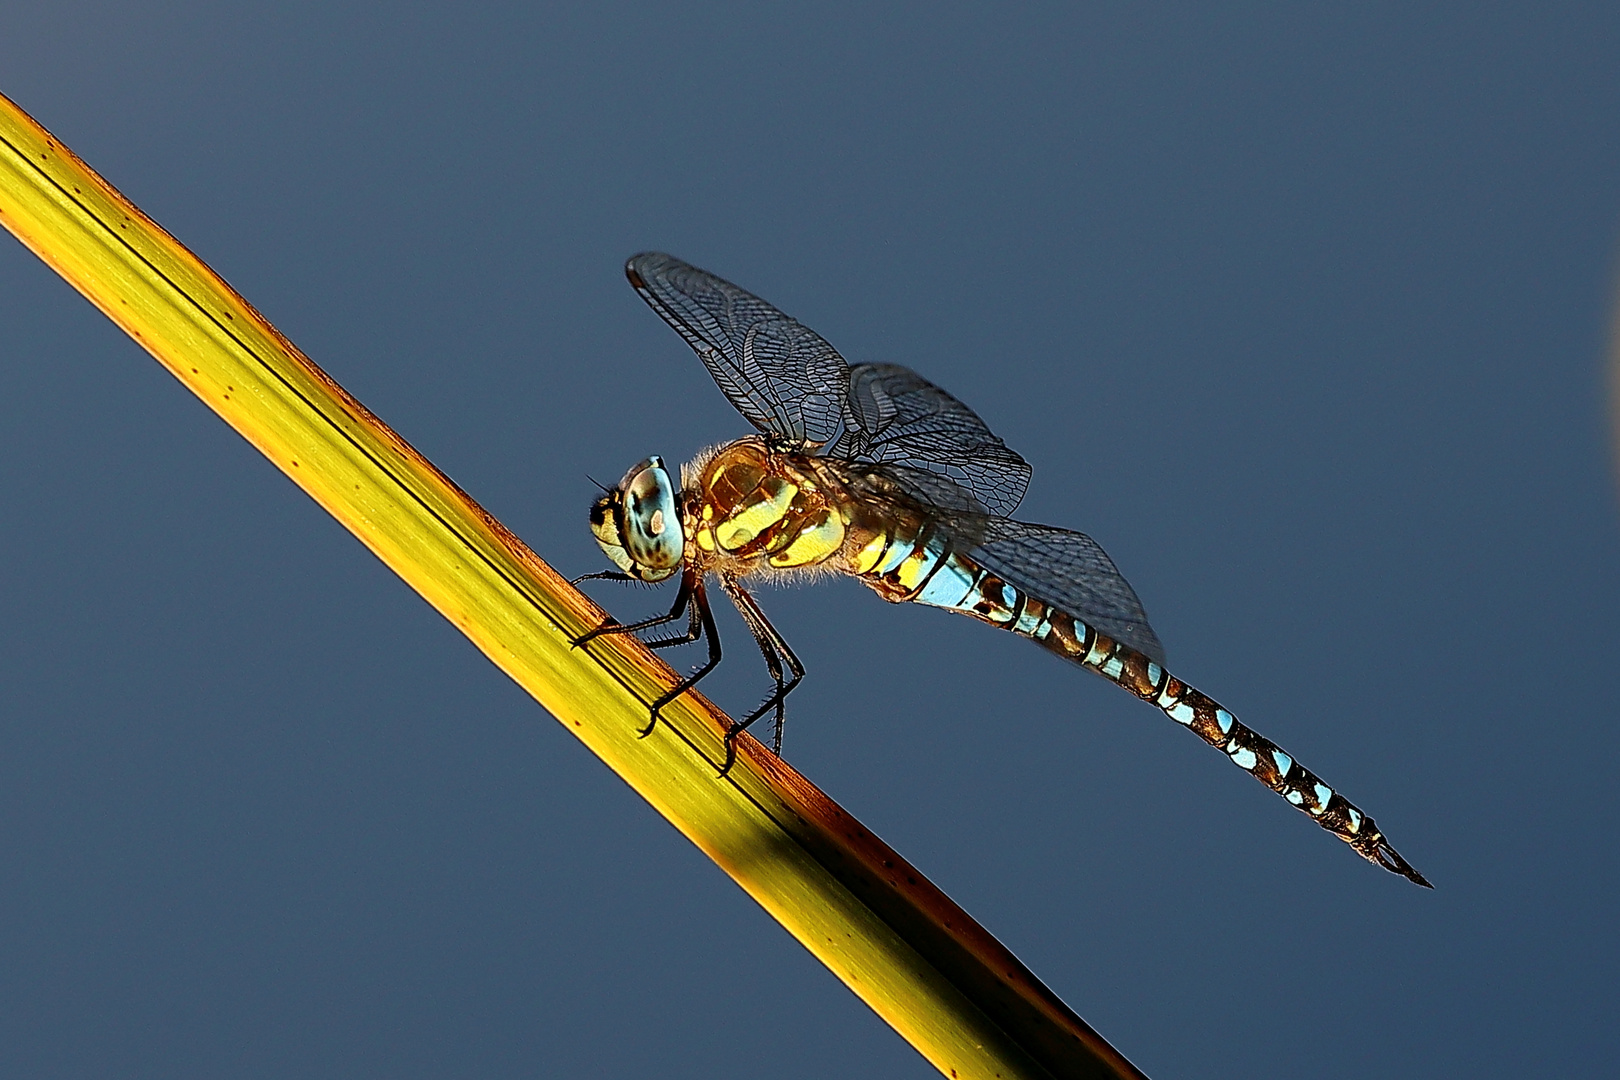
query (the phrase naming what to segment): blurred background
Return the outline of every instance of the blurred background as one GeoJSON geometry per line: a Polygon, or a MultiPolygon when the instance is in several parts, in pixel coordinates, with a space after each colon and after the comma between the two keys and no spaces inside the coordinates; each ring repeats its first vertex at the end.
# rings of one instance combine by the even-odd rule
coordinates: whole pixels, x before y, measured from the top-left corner
{"type": "MultiPolygon", "coordinates": [[[[1614,1065],[1615,933],[1620,531],[1606,403],[1620,197],[1620,13],[1613,4],[1133,5],[621,5],[266,3],[128,5],[59,0],[0,12],[0,88],[221,273],[313,358],[567,575],[605,567],[584,520],[594,488],[649,452],[675,459],[747,431],[688,350],[624,284],[626,255],[663,248],[744,285],[815,328],[851,359],[911,365],[967,402],[1037,469],[1020,517],[1086,530],[1104,544],[1141,594],[1177,671],[1348,793],[1438,887],[1430,894],[1365,863],[1147,705],[1011,636],[939,611],[887,605],[851,581],[761,597],[811,671],[789,714],[786,756],[959,901],[1152,1077],[1605,1075],[1614,1065]]],[[[7,237],[0,260],[0,1073],[36,1077],[924,1077],[935,1073],[735,887],[341,528],[34,257],[7,237]]],[[[767,688],[739,621],[723,613],[732,655],[709,689],[735,712],[767,688]]],[[[662,608],[669,596],[598,585],[592,593],[626,618],[662,608]]]]}

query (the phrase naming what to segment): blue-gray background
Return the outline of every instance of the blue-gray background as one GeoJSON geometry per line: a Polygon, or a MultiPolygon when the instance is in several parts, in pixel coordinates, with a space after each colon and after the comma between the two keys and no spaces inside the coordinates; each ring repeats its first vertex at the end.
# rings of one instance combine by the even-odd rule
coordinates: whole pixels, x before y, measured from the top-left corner
{"type": "MultiPolygon", "coordinates": [[[[944,7],[250,4],[103,5],[62,1],[0,15],[0,87],[224,275],[323,366],[566,573],[603,565],[583,522],[592,487],[650,451],[674,458],[745,431],[688,351],[623,283],[624,256],[661,247],[736,280],[814,326],[853,360],[908,363],[962,397],[1037,468],[1023,516],[1091,531],[1137,585],[1178,671],[1344,789],[1439,887],[1429,894],[1366,864],[1150,708],[1008,635],[931,610],[889,607],[848,581],[763,598],[811,669],[787,731],[789,759],[924,869],[1153,1077],[1601,1075],[1614,1067],[1619,533],[1606,417],[1604,364],[1620,206],[1620,8],[1591,5],[1142,6],[944,7]]],[[[18,244],[0,245],[0,1074],[31,1077],[916,1076],[932,1071],[703,858],[317,507],[18,244]]],[[[765,684],[738,621],[724,616],[735,656],[713,688],[722,705],[749,706],[765,684]]],[[[596,589],[622,615],[667,601],[596,589]]]]}

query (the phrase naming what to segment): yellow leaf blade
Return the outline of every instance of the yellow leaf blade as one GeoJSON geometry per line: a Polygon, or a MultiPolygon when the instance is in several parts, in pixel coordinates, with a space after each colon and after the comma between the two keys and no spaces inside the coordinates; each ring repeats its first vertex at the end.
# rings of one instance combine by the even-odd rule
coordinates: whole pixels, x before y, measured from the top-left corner
{"type": "Polygon", "coordinates": [[[0,222],[138,342],[179,380],[333,515],[726,872],[824,964],[946,1075],[958,1077],[1136,1077],[1141,1075],[948,897],[799,774],[744,736],[737,766],[723,779],[716,777],[729,720],[698,694],[683,695],[651,738],[638,738],[650,702],[674,684],[675,675],[636,640],[614,635],[573,650],[569,641],[602,621],[604,614],[282,336],[220,277],[155,224],[10,101],[0,96],[0,222]]]}

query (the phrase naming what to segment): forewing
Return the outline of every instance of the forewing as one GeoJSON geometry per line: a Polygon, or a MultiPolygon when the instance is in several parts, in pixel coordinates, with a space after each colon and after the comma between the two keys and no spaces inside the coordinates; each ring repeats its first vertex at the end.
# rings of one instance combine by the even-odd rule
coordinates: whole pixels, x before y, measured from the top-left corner
{"type": "Polygon", "coordinates": [[[998,576],[1029,595],[1082,620],[1109,637],[1163,664],[1164,650],[1136,594],[1101,547],[1082,533],[993,517],[985,525],[982,538],[969,556],[998,576]]]}
{"type": "Polygon", "coordinates": [[[999,515],[1010,514],[1021,501],[1031,477],[1031,466],[997,437],[971,409],[937,386],[903,366],[883,364],[864,364],[851,367],[843,434],[827,454],[876,463],[891,463],[941,474],[970,491],[984,509],[999,515]]]}
{"type": "Polygon", "coordinates": [[[809,448],[833,440],[842,422],[850,369],[842,357],[818,334],[747,291],[667,254],[649,252],[634,256],[626,263],[627,278],[644,300],[690,344],[730,402],[759,430],[795,447],[809,448]]]}

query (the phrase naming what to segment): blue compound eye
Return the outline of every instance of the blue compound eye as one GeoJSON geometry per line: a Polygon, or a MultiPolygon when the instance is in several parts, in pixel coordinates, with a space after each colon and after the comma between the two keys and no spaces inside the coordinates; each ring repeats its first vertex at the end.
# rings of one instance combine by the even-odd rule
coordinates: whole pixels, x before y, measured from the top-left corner
{"type": "Polygon", "coordinates": [[[655,570],[669,570],[680,564],[684,550],[684,533],[674,484],[660,457],[653,456],[629,471],[620,486],[623,496],[623,542],[625,550],[636,564],[655,570]]]}

